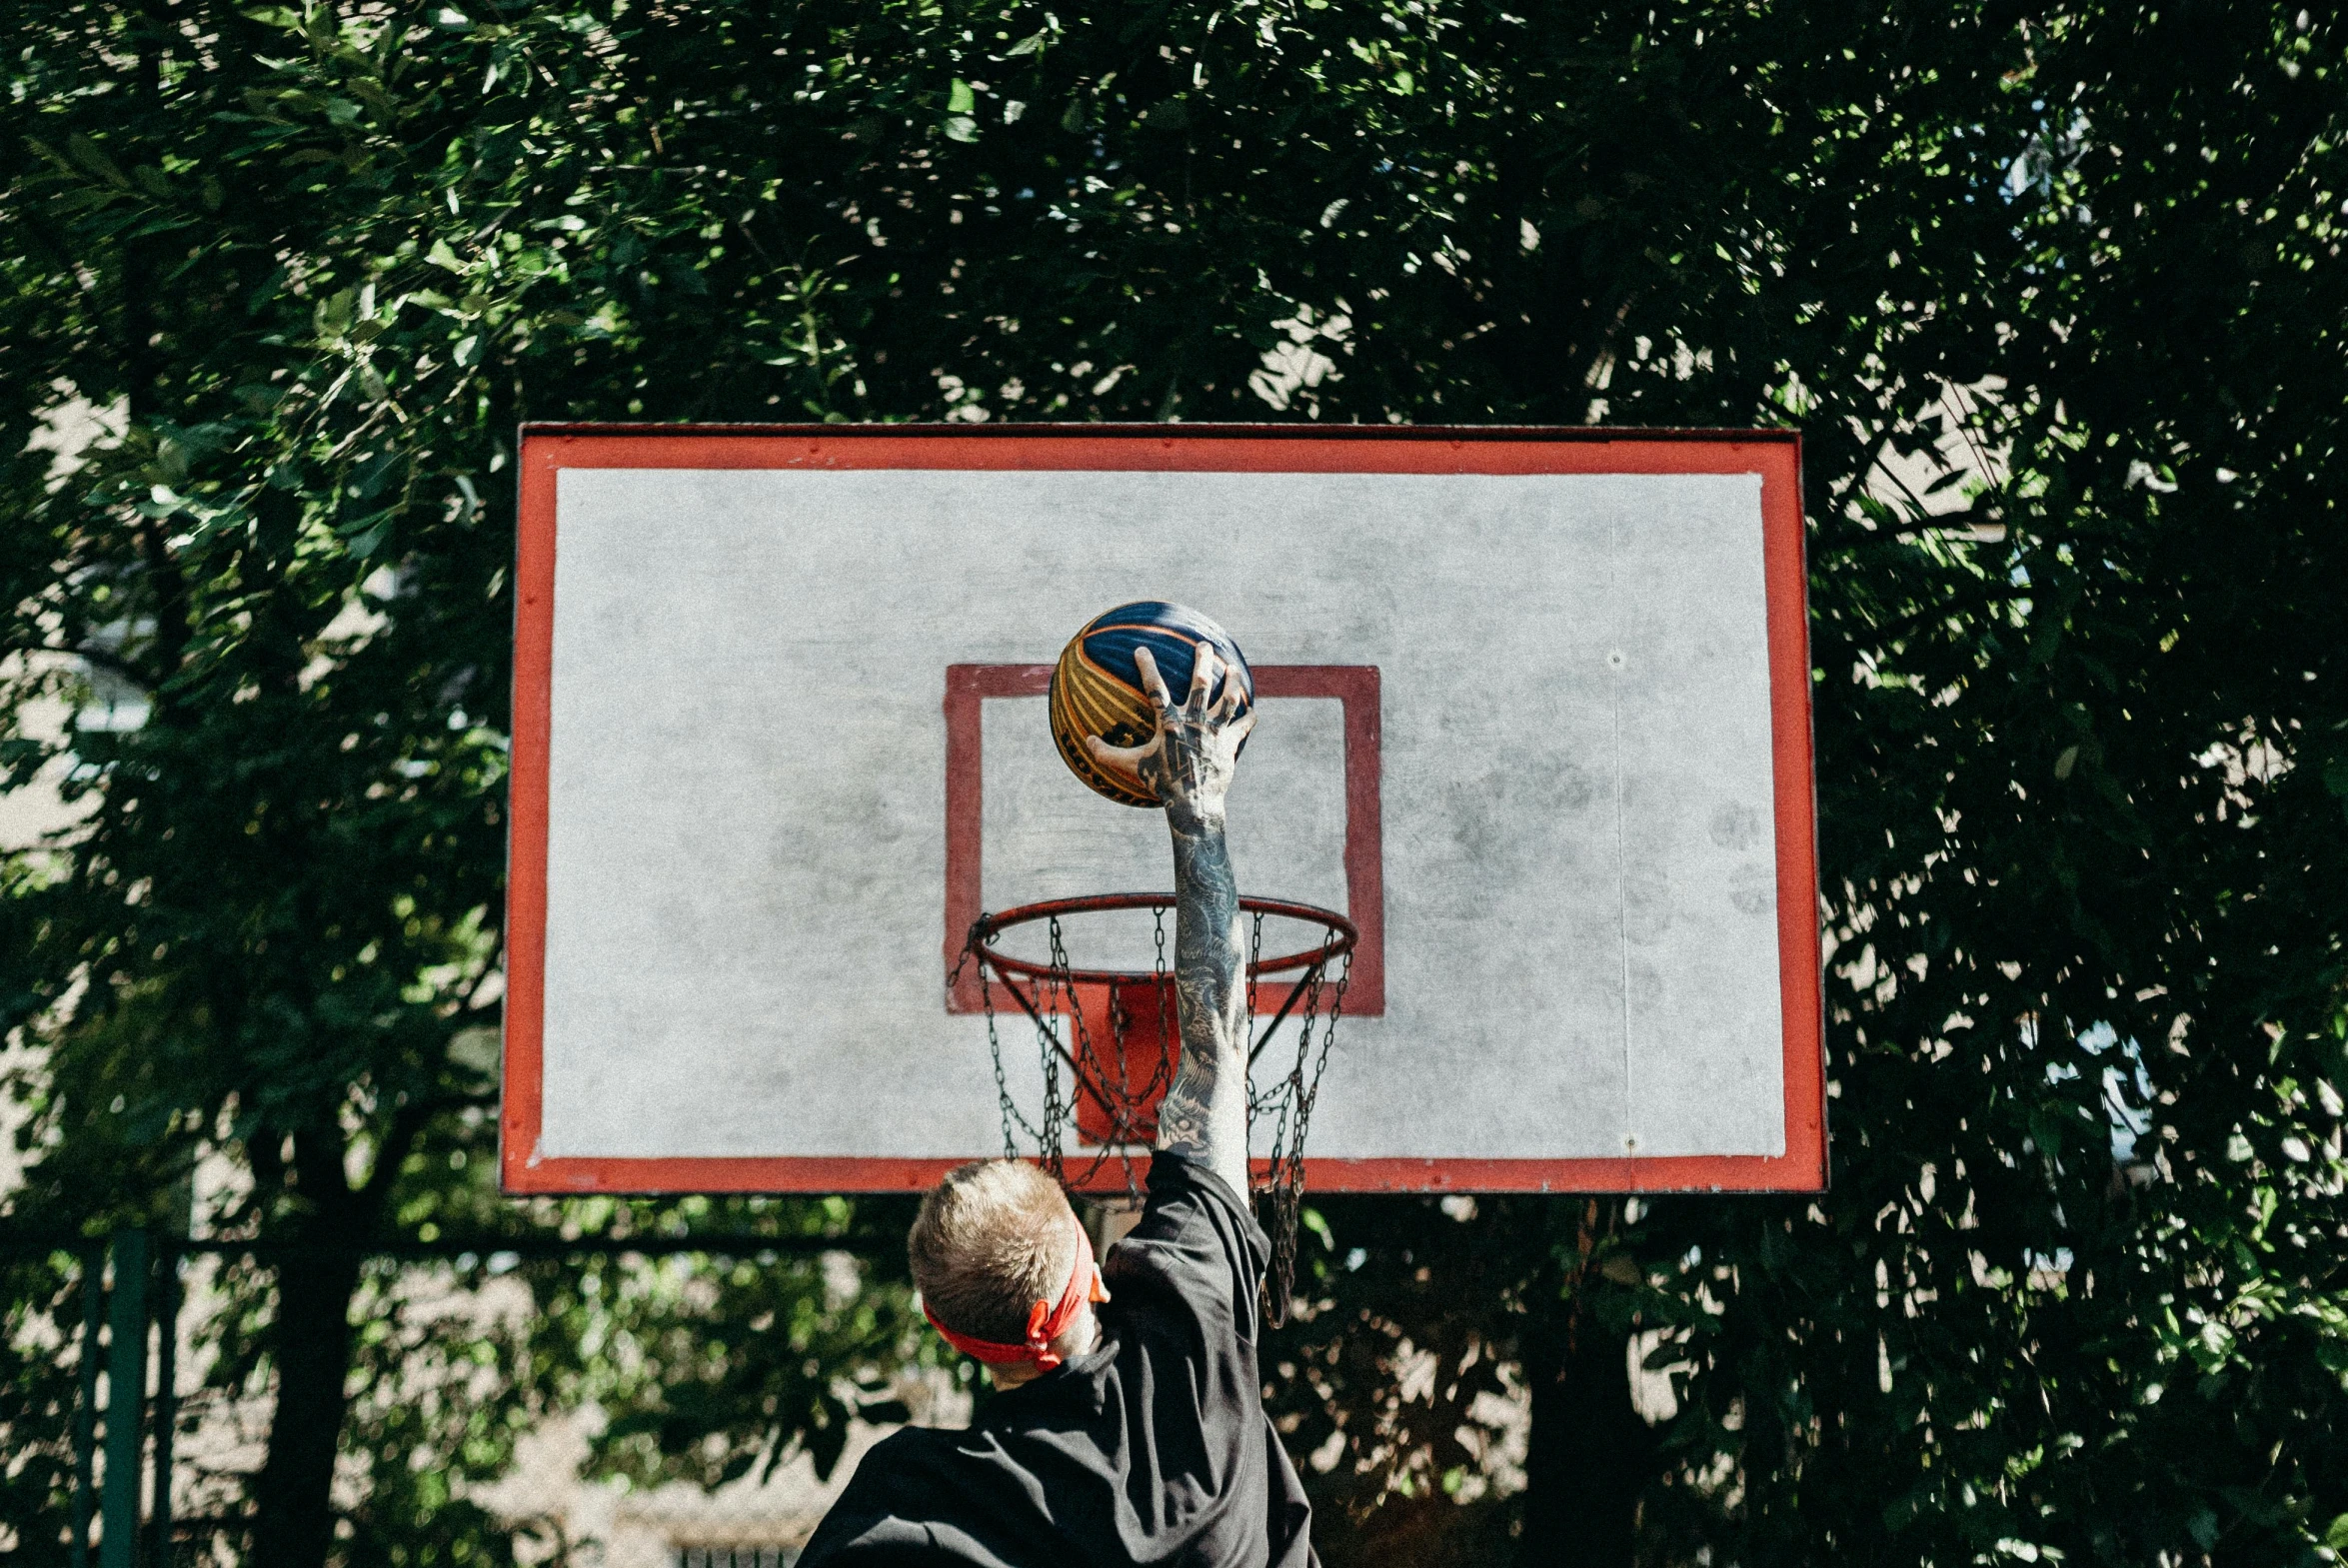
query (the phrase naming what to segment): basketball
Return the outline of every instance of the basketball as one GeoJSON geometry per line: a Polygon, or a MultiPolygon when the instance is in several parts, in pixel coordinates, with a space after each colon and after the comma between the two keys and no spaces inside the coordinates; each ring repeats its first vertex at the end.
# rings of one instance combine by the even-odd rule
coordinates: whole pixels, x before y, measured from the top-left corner
{"type": "Polygon", "coordinates": [[[1209,702],[1220,700],[1225,681],[1237,680],[1242,694],[1239,714],[1252,707],[1252,678],[1237,646],[1216,623],[1196,611],[1164,602],[1136,602],[1107,611],[1090,622],[1070,641],[1056,665],[1050,686],[1049,711],[1052,734],[1066,765],[1090,787],[1109,798],[1140,807],[1158,806],[1158,797],[1138,776],[1098,764],[1086,746],[1087,737],[1098,736],[1113,747],[1128,748],[1146,745],[1156,731],[1156,708],[1144,690],[1135,651],[1148,647],[1171,696],[1179,704],[1188,693],[1199,648],[1212,648],[1228,672],[1209,693],[1209,702]]]}

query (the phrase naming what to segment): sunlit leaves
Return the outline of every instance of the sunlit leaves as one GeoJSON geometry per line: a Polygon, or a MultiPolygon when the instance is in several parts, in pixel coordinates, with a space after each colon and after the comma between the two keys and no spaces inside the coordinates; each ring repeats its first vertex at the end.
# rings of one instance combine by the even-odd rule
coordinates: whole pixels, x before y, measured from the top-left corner
{"type": "MultiPolygon", "coordinates": [[[[85,705],[70,756],[29,729],[0,738],[11,779],[67,768],[88,835],[10,868],[0,994],[50,1054],[21,1088],[40,1156],[19,1208],[71,1223],[169,1207],[201,1154],[241,1164],[207,1221],[295,1225],[324,1188],[286,1134],[331,1126],[323,1170],[397,1172],[368,1221],[404,1237],[705,1225],[852,1226],[846,1212],[679,1205],[512,1209],[488,1187],[514,426],[522,419],[1199,418],[1803,426],[1838,1163],[1822,1200],[1670,1198],[1580,1258],[1581,1210],[1329,1207],[1324,1314],[1296,1330],[1324,1359],[1286,1384],[1299,1442],[1355,1460],[1312,1472],[1330,1513],[1506,1530],[1496,1493],[1466,1508],[1474,1399],[1502,1391],[1530,1289],[1574,1290],[1606,1332],[1652,1334],[1680,1395],[1647,1505],[1659,1553],[1753,1562],[1859,1561],[2288,1559],[2342,1519],[2341,934],[2348,717],[2342,710],[2342,121],[2338,27],[2321,9],[1800,5],[1183,4],[1148,11],[916,3],[131,7],[11,5],[0,461],[7,647],[65,651],[20,681],[85,705]],[[65,464],[26,444],[84,403],[105,433],[65,464]]],[[[802,1442],[825,1454],[907,1348],[902,1287],[875,1262],[858,1289],[790,1250],[759,1266],[532,1261],[497,1276],[532,1297],[535,1325],[437,1341],[395,1309],[362,1348],[363,1432],[490,1470],[528,1398],[594,1396],[620,1415],[606,1458],[639,1478],[724,1476],[802,1442]],[[404,1357],[480,1366],[481,1397],[408,1411],[389,1390],[404,1357]]],[[[386,1467],[363,1539],[423,1555],[489,1527],[386,1467]]],[[[242,1272],[219,1378],[261,1374],[270,1280],[242,1272]]]]}

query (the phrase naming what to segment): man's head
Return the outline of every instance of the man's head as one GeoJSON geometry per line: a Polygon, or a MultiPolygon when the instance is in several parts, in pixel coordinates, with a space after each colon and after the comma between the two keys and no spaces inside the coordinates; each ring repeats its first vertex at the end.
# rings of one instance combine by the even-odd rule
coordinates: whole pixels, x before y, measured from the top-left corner
{"type": "MultiPolygon", "coordinates": [[[[1036,1302],[1058,1303],[1070,1285],[1082,1244],[1073,1210],[1057,1181],[1037,1167],[1020,1160],[999,1159],[971,1162],[951,1172],[925,1197],[908,1239],[910,1269],[925,1306],[941,1325],[971,1339],[1014,1345],[1025,1341],[1036,1302]]],[[[1095,1331],[1089,1306],[1053,1342],[1063,1356],[1089,1348],[1095,1331]]],[[[998,1382],[1021,1381],[1034,1367],[994,1366],[998,1382]]]]}

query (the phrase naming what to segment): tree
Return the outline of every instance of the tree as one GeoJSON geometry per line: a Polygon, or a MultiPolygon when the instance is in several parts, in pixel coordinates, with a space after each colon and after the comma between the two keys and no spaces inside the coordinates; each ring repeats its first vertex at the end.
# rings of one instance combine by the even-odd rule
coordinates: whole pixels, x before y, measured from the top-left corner
{"type": "MultiPolygon", "coordinates": [[[[245,10],[208,0],[35,4],[9,6],[11,190],[0,210],[6,453],[77,399],[128,422],[61,485],[41,452],[6,459],[5,634],[18,686],[122,682],[149,706],[143,728],[73,737],[82,834],[12,866],[3,954],[38,1156],[12,1210],[92,1223],[162,1213],[198,1152],[225,1152],[246,1174],[217,1220],[287,1244],[549,1219],[487,1198],[482,1027],[494,1022],[511,429],[519,418],[1191,418],[1799,425],[1804,431],[1831,1006],[1833,1190],[1820,1199],[1325,1207],[1312,1296],[1270,1367],[1299,1447],[1336,1456],[1316,1481],[1335,1550],[1488,1553],[1493,1531],[1562,1561],[1555,1495],[1452,1503],[1476,1455],[1444,1422],[1513,1365],[1535,1380],[1529,1476],[1552,1488],[1564,1411],[1622,1408],[1608,1360],[1635,1331],[1680,1371],[1678,1414],[1623,1460],[1607,1529],[1653,1561],[1996,1560],[2263,1562],[2305,1558],[2344,1513],[2341,1193],[2343,730],[2343,38],[2335,18],[2284,6],[1281,4],[484,4],[245,10]],[[1438,1359],[1426,1415],[1397,1405],[1403,1342],[1438,1359]]],[[[317,1562],[331,1526],[321,1457],[346,1410],[356,1264],[250,1275],[266,1332],[233,1365],[275,1368],[280,1436],[255,1486],[257,1559],[317,1562]]],[[[775,1402],[748,1328],[687,1401],[641,1387],[625,1462],[675,1470],[712,1431],[744,1462],[845,1415],[827,1390],[775,1402]]],[[[849,1370],[904,1353],[877,1274],[874,1316],[806,1330],[849,1370]]],[[[727,1222],[847,1235],[847,1214],[775,1205],[727,1222]]],[[[565,1386],[561,1336],[514,1362],[515,1386],[565,1386]]],[[[556,1324],[593,1310],[553,1265],[534,1277],[556,1324]]],[[[791,1319],[773,1285],[741,1280],[742,1325],[791,1319]]],[[[16,780],[57,751],[19,735],[16,780]]],[[[629,1207],[596,1225],[690,1223],[629,1207]]]]}
{"type": "MultiPolygon", "coordinates": [[[[532,291],[558,259],[545,244],[502,246],[500,230],[537,172],[518,153],[528,99],[478,91],[483,62],[513,50],[455,31],[194,5],[20,9],[13,144],[28,150],[9,209],[8,451],[5,631],[17,696],[121,694],[140,724],[10,740],[11,783],[69,761],[65,793],[85,814],[62,840],[15,860],[5,912],[10,1020],[40,1055],[20,1083],[35,1160],[12,1209],[47,1222],[181,1221],[191,1172],[206,1159],[231,1161],[235,1179],[196,1216],[215,1237],[251,1236],[258,1261],[233,1267],[214,1376],[230,1388],[265,1382],[274,1400],[265,1460],[249,1482],[252,1560],[321,1562],[337,1532],[329,1485],[356,1396],[414,1369],[392,1282],[369,1249],[433,1238],[452,1212],[493,1233],[527,1229],[545,1213],[483,1213],[494,1092],[511,506],[499,481],[533,333],[584,328],[532,291]],[[26,441],[57,408],[118,412],[127,432],[62,477],[26,441]]],[[[392,1452],[376,1469],[375,1523],[421,1552],[433,1500],[387,1521],[382,1510],[420,1483],[407,1453],[435,1441],[461,1475],[510,1451],[514,1409],[432,1433],[429,1408],[391,1399],[364,1410],[392,1452]]],[[[366,1516],[348,1553],[372,1552],[366,1516]]]]}
{"type": "MultiPolygon", "coordinates": [[[[94,1219],[162,1219],[203,1149],[235,1149],[249,1187],[222,1200],[214,1224],[313,1250],[305,1266],[276,1271],[271,1351],[278,1395],[267,1460],[254,1482],[256,1555],[288,1563],[319,1560],[332,1529],[327,1499],[353,1355],[349,1305],[402,1168],[429,1123],[483,1104],[490,1082],[450,1048],[464,1031],[494,1020],[503,647],[482,604],[506,549],[430,444],[394,441],[409,422],[370,363],[369,267],[391,173],[354,176],[353,201],[297,199],[320,181],[302,129],[250,112],[270,73],[256,53],[278,34],[231,12],[208,50],[158,12],[52,16],[52,38],[93,28],[84,48],[33,49],[25,81],[54,122],[17,126],[51,170],[19,178],[32,201],[12,202],[11,449],[63,392],[124,414],[129,434],[53,491],[39,454],[12,461],[7,644],[33,690],[82,680],[48,651],[134,693],[146,717],[134,731],[76,733],[67,795],[87,810],[69,845],[27,858],[8,909],[14,1012],[45,1052],[29,1092],[46,1149],[19,1205],[94,1219]],[[291,157],[281,200],[251,200],[254,167],[291,157]],[[382,550],[396,516],[402,548],[382,550]]],[[[490,412],[478,388],[425,415],[460,432],[490,412]]],[[[21,782],[56,750],[26,739],[11,758],[21,782]]]]}
{"type": "MultiPolygon", "coordinates": [[[[2341,941],[2332,881],[2343,853],[2337,640],[2341,272],[2338,42],[2306,13],[1857,15],[1806,7],[1801,18],[1706,15],[1703,55],[1668,49],[1617,78],[1692,93],[1672,101],[1795,145],[1698,181],[1732,286],[1621,291],[1630,355],[1605,371],[1609,418],[1711,423],[1770,399],[1808,435],[1814,650],[1832,998],[1834,1190],[1818,1203],[1664,1199],[1618,1243],[1634,1267],[1562,1272],[1595,1320],[1670,1332],[1686,1398],[1645,1501],[1644,1551],[1660,1562],[1709,1544],[1717,1561],[1986,1560],[2055,1548],[2074,1561],[2302,1561],[2339,1517],[2341,941]]],[[[1589,162],[1643,206],[1665,171],[1635,155],[1589,162]]],[[[1503,1297],[1474,1339],[1505,1344],[1540,1321],[1503,1297]]],[[[1671,135],[1655,119],[1592,94],[1626,143],[1671,135]]],[[[1586,1561],[1572,1540],[1526,1538],[1525,1561],[1586,1561]]]]}

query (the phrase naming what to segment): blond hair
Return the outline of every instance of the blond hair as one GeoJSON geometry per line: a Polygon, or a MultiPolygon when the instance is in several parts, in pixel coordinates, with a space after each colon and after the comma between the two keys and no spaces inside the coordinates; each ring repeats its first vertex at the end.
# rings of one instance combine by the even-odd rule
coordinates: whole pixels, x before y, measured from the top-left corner
{"type": "Polygon", "coordinates": [[[1017,1344],[1025,1339],[1032,1307],[1039,1300],[1057,1304],[1075,1266],[1077,1242],[1072,1208],[1057,1182],[1034,1164],[1008,1159],[974,1161],[953,1170],[924,1198],[907,1243],[913,1279],[931,1313],[956,1332],[984,1340],[1017,1344]]]}

